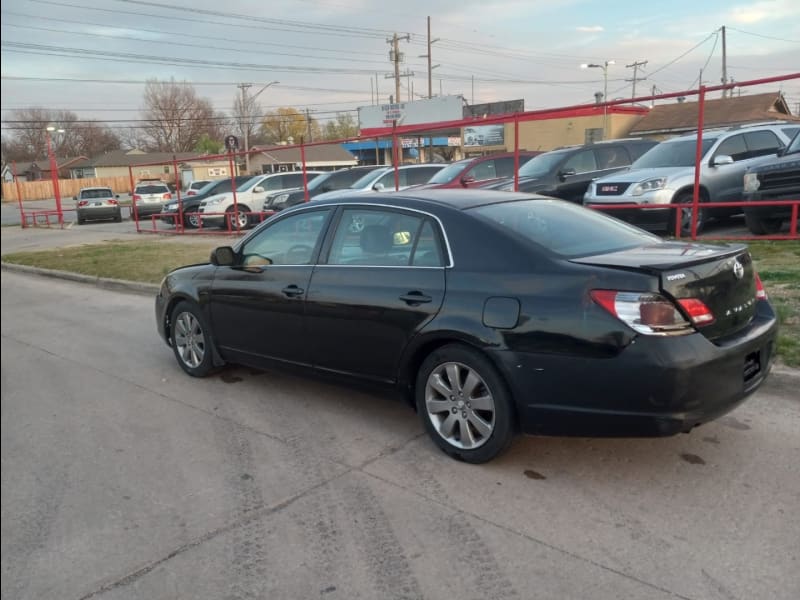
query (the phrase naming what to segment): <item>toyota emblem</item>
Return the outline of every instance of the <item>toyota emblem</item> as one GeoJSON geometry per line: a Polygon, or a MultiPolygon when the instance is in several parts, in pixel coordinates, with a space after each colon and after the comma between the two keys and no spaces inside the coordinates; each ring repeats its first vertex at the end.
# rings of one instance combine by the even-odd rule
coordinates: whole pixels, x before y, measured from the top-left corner
{"type": "Polygon", "coordinates": [[[738,279],[742,279],[744,275],[744,268],[742,264],[738,260],[734,260],[733,269],[734,276],[738,279]]]}

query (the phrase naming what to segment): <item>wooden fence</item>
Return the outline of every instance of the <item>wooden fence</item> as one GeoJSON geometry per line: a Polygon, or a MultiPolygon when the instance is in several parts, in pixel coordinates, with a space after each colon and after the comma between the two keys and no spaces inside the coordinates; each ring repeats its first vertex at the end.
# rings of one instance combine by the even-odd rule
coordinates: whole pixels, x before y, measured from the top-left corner
{"type": "MultiPolygon", "coordinates": [[[[127,194],[131,191],[129,177],[125,176],[76,179],[59,179],[59,189],[63,201],[70,200],[77,195],[80,189],[86,187],[109,187],[117,194],[127,194]]],[[[48,179],[36,181],[19,181],[19,187],[23,201],[50,199],[55,197],[52,181],[48,179]]],[[[2,195],[3,201],[18,201],[17,184],[11,182],[2,184],[2,195]]]]}

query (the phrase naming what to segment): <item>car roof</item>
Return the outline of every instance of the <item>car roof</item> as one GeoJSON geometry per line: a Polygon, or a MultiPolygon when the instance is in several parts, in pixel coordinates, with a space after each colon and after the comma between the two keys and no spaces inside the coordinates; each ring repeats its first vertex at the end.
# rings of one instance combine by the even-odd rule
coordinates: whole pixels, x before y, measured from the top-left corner
{"type": "Polygon", "coordinates": [[[382,204],[403,208],[409,206],[407,202],[413,202],[416,208],[421,208],[424,204],[462,211],[480,206],[538,198],[537,196],[525,193],[478,189],[424,189],[410,188],[401,192],[377,193],[370,195],[369,200],[365,200],[364,196],[355,194],[350,199],[346,196],[333,199],[316,201],[312,204],[317,207],[332,204],[367,204],[371,205],[382,204]]]}

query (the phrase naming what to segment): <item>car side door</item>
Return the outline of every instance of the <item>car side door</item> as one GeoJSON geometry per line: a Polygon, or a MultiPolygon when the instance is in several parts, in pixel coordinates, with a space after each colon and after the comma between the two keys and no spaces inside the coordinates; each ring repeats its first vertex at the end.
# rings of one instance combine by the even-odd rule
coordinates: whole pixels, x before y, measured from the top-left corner
{"type": "Polygon", "coordinates": [[[326,227],[333,209],[326,207],[287,215],[267,225],[245,240],[237,252],[234,266],[217,267],[209,296],[210,315],[218,348],[228,360],[254,365],[265,365],[275,361],[307,365],[311,359],[305,335],[305,301],[314,261],[319,251],[326,227]]]}
{"type": "MultiPolygon", "coordinates": [[[[747,162],[747,149],[744,133],[737,133],[722,141],[714,152],[707,166],[704,181],[709,192],[711,202],[727,202],[741,200],[743,185],[743,178],[747,162]],[[726,156],[731,158],[734,162],[725,164],[726,156]]],[[[720,208],[714,212],[729,213],[731,209],[720,208]]]]}
{"type": "Polygon", "coordinates": [[[408,210],[348,205],[340,210],[323,253],[328,257],[315,268],[309,288],[307,303],[307,324],[313,352],[313,364],[319,370],[344,374],[381,382],[395,381],[401,355],[409,342],[439,311],[445,292],[445,271],[449,258],[438,221],[424,213],[408,210]]]}
{"type": "Polygon", "coordinates": [[[598,161],[594,149],[584,149],[574,154],[563,162],[556,176],[556,196],[561,199],[580,204],[591,180],[598,176],[598,161]]]}

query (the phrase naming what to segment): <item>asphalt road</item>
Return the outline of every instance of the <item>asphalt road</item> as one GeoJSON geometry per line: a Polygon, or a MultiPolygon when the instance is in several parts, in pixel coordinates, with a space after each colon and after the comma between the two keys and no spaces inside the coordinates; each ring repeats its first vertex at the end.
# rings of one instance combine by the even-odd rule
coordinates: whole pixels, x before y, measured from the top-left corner
{"type": "Polygon", "coordinates": [[[155,332],[152,298],[6,271],[2,275],[2,598],[15,599],[326,599],[443,598],[590,599],[795,600],[800,596],[800,476],[800,405],[797,375],[776,376],[735,412],[688,435],[665,439],[617,440],[519,438],[508,454],[483,467],[453,462],[435,449],[411,410],[394,400],[318,381],[233,367],[203,381],[185,376],[155,332]]]}

